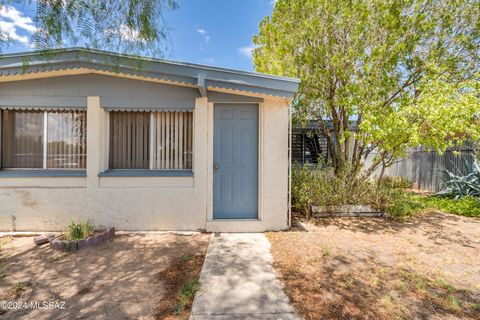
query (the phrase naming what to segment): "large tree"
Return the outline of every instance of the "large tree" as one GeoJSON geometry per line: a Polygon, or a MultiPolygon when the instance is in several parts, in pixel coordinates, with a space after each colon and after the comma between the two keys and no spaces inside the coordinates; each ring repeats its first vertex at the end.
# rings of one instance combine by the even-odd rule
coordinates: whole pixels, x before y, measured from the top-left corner
{"type": "Polygon", "coordinates": [[[368,176],[381,166],[388,166],[410,146],[422,145],[442,151],[453,144],[480,133],[477,115],[480,110],[479,96],[480,92],[479,84],[480,2],[476,0],[277,0],[272,17],[267,17],[261,22],[259,34],[255,38],[254,63],[258,71],[301,78],[301,85],[294,103],[296,119],[317,119],[322,134],[326,137],[335,171],[358,175],[367,156],[375,149],[378,153],[371,166],[362,171],[368,176]],[[358,127],[355,131],[350,130],[352,122],[358,127]],[[333,130],[329,130],[327,122],[333,123],[333,130]]]}
{"type": "MultiPolygon", "coordinates": [[[[124,53],[141,54],[153,56],[162,56],[169,47],[169,31],[164,18],[164,11],[177,8],[179,3],[175,0],[43,0],[37,0],[36,5],[36,12],[34,19],[38,30],[32,35],[32,43],[35,48],[44,50],[67,46],[80,46],[88,48],[112,50],[124,53]]],[[[0,8],[14,4],[25,4],[32,3],[32,0],[0,0],[0,8]]],[[[7,44],[8,40],[0,31],[0,44],[7,44]]]]}

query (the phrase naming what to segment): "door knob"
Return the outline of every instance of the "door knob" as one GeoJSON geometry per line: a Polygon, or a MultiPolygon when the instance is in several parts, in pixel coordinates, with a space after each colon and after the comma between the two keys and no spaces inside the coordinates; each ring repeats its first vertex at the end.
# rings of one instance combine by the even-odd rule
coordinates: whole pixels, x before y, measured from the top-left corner
{"type": "Polygon", "coordinates": [[[218,164],[214,164],[213,167],[214,170],[217,170],[219,168],[218,164]]]}

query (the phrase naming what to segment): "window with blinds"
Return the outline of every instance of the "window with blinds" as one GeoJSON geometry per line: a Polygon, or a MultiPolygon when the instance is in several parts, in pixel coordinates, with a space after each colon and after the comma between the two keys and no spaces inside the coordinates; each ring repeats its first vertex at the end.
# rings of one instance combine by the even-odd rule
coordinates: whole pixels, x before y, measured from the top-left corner
{"type": "Polygon", "coordinates": [[[86,112],[80,112],[47,112],[47,151],[46,164],[47,168],[58,169],[82,169],[86,168],[86,112]]]}
{"type": "Polygon", "coordinates": [[[110,112],[110,169],[141,169],[164,170],[185,170],[192,169],[193,129],[193,116],[191,112],[110,112]]]}
{"type": "Polygon", "coordinates": [[[16,169],[85,169],[86,165],[86,112],[82,111],[37,111],[15,110],[4,110],[1,115],[2,119],[2,167],[16,169]]]}

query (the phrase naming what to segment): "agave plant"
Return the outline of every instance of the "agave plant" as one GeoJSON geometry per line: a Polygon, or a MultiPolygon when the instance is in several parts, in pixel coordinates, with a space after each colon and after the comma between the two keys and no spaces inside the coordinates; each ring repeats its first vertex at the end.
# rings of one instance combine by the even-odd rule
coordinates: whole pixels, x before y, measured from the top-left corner
{"type": "Polygon", "coordinates": [[[454,197],[456,199],[468,196],[476,197],[480,197],[480,160],[472,155],[474,161],[469,161],[465,158],[463,158],[468,174],[464,175],[460,173],[461,174],[456,174],[448,170],[441,170],[445,173],[446,179],[445,178],[446,187],[445,189],[437,193],[437,195],[442,196],[454,197]]]}

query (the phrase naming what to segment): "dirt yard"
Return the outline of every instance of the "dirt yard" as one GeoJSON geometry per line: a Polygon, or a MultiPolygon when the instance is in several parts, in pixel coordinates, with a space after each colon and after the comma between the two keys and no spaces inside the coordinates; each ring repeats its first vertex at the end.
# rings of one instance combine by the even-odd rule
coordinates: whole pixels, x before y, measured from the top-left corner
{"type": "Polygon", "coordinates": [[[298,224],[292,231],[269,233],[276,268],[285,282],[287,292],[297,311],[307,319],[480,319],[480,219],[437,213],[429,213],[412,218],[406,222],[396,222],[381,218],[333,218],[298,224]]]}
{"type": "Polygon", "coordinates": [[[57,302],[57,307],[61,307],[60,301],[65,301],[64,309],[43,310],[35,309],[5,310],[0,309],[0,318],[11,319],[137,319],[187,319],[191,302],[189,296],[198,283],[198,275],[202,266],[208,243],[209,236],[205,234],[184,235],[162,234],[149,234],[147,235],[118,235],[112,242],[106,243],[74,253],[65,253],[55,252],[46,245],[40,247],[34,246],[32,237],[8,238],[0,238],[0,301],[37,302],[57,302]]]}

